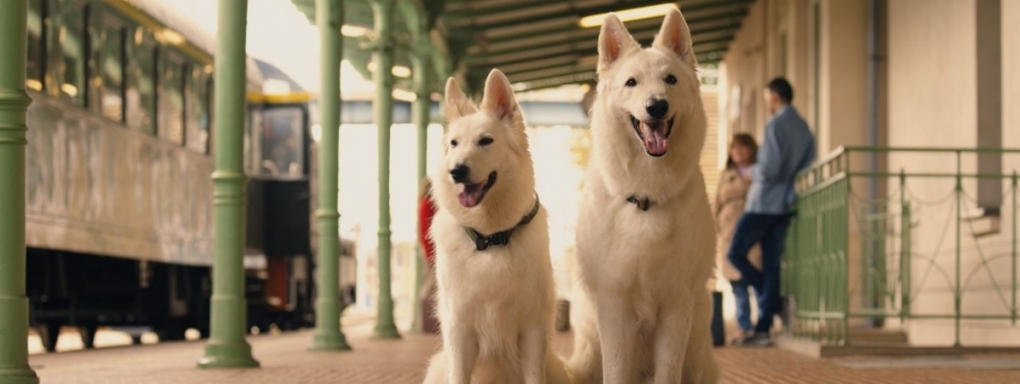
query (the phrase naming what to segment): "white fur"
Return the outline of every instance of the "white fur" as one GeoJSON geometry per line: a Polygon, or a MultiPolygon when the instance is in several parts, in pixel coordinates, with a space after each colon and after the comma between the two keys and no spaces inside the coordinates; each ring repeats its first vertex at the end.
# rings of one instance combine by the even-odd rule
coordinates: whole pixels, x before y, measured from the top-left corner
{"type": "Polygon", "coordinates": [[[606,17],[599,38],[599,79],[597,99],[591,111],[593,147],[582,198],[577,237],[582,294],[575,302],[575,349],[568,368],[575,383],[639,384],[716,383],[718,370],[712,354],[710,336],[711,303],[705,286],[714,265],[715,233],[704,181],[698,164],[705,137],[706,118],[701,99],[688,26],[678,10],[668,14],[652,47],[642,49],[614,14],[606,17]],[[628,113],[641,120],[649,118],[644,106],[649,98],[667,99],[675,120],[664,157],[649,156],[630,123],[628,113]],[[651,199],[652,206],[645,212],[625,200],[631,194],[651,199]],[[675,85],[663,81],[669,74],[677,78],[675,85]],[[637,86],[625,86],[629,78],[636,79],[637,86]]]}
{"type": "Polygon", "coordinates": [[[535,203],[534,172],[523,119],[509,82],[501,72],[493,70],[488,77],[480,110],[464,96],[454,78],[448,80],[445,111],[449,124],[444,140],[443,160],[432,176],[434,198],[439,207],[431,227],[431,234],[436,246],[436,268],[438,287],[437,311],[442,325],[443,351],[432,358],[425,382],[429,384],[503,383],[554,384],[569,383],[561,360],[550,351],[549,342],[554,320],[554,293],[546,211],[542,207],[531,222],[515,231],[507,246],[492,246],[480,252],[465,232],[465,226],[484,234],[490,234],[511,228],[532,210],[535,203]],[[485,180],[492,171],[497,171],[497,180],[479,205],[471,208],[462,207],[457,198],[462,186],[453,182],[450,172],[457,164],[466,164],[471,170],[469,178],[472,183],[485,180]],[[477,144],[482,137],[493,138],[493,143],[487,146],[477,144]],[[459,143],[455,148],[450,143],[455,140],[459,143]]]}

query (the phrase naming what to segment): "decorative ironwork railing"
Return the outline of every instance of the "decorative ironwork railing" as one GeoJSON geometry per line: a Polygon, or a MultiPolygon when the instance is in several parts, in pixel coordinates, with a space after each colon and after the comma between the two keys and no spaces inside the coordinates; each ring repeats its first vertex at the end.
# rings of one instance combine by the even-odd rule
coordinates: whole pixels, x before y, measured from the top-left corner
{"type": "Polygon", "coordinates": [[[918,321],[940,321],[953,324],[953,346],[961,346],[960,331],[965,322],[995,320],[1016,324],[1018,316],[1017,287],[1018,177],[1015,168],[1009,173],[998,172],[1005,164],[1020,165],[1020,149],[843,147],[823,158],[797,178],[798,201],[783,261],[783,290],[794,306],[791,330],[795,336],[808,337],[829,345],[851,345],[851,322],[918,321]],[[900,169],[896,172],[868,171],[860,164],[869,157],[881,158],[885,169],[900,169]],[[997,172],[969,172],[964,169],[986,169],[989,158],[997,172]],[[878,196],[861,193],[872,185],[878,196]]]}

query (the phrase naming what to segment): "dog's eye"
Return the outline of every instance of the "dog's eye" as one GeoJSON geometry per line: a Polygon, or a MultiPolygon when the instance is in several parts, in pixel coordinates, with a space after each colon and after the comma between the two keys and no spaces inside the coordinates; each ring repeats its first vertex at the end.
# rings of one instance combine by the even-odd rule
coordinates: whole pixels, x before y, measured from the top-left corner
{"type": "Polygon", "coordinates": [[[637,81],[633,78],[629,78],[625,84],[628,87],[633,87],[637,85],[637,81]]]}
{"type": "Polygon", "coordinates": [[[457,140],[451,140],[450,144],[452,148],[453,147],[456,147],[458,144],[457,140]]]}
{"type": "Polygon", "coordinates": [[[492,138],[488,137],[483,137],[485,138],[481,138],[478,142],[478,145],[483,147],[491,144],[495,141],[492,138]]]}
{"type": "Polygon", "coordinates": [[[668,75],[665,79],[665,82],[669,84],[676,84],[677,82],[677,81],[676,77],[672,75],[668,75]]]}

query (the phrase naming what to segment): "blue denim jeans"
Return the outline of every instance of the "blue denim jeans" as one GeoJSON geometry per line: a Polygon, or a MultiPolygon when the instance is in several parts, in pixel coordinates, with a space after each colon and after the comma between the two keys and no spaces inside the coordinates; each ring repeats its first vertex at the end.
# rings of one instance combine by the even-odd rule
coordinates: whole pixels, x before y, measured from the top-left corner
{"type": "Polygon", "coordinates": [[[791,215],[781,215],[744,213],[738,221],[727,257],[732,264],[741,274],[743,283],[754,288],[758,300],[759,318],[755,328],[756,333],[767,333],[771,328],[780,303],[780,263],[791,215]],[[762,253],[762,271],[757,270],[749,261],[747,256],[752,246],[757,243],[761,243],[762,253]]]}
{"type": "Polygon", "coordinates": [[[736,308],[736,318],[738,326],[741,331],[749,332],[752,330],[750,305],[749,286],[745,281],[741,280],[731,281],[732,291],[735,300],[736,308]]]}

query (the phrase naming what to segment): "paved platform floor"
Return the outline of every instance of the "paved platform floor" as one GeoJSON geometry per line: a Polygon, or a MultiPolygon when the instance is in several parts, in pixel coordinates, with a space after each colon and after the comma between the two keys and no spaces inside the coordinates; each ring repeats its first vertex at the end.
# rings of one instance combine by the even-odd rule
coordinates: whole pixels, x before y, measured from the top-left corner
{"type": "MultiPolygon", "coordinates": [[[[31,355],[30,362],[45,384],[191,383],[242,384],[339,383],[349,384],[420,383],[429,356],[441,345],[439,339],[433,336],[405,334],[403,340],[383,341],[370,339],[371,321],[363,321],[346,327],[345,332],[354,348],[352,352],[309,352],[312,331],[254,336],[249,338],[256,358],[263,364],[260,369],[236,369],[202,370],[195,368],[195,361],[203,355],[204,342],[198,341],[101,348],[94,350],[31,355]]],[[[934,357],[922,359],[861,358],[816,360],[777,349],[742,349],[727,347],[714,350],[723,370],[724,383],[876,383],[1020,383],[1020,356],[985,356],[965,358],[934,357]]],[[[558,335],[554,343],[559,353],[570,353],[570,335],[558,335]]]]}

